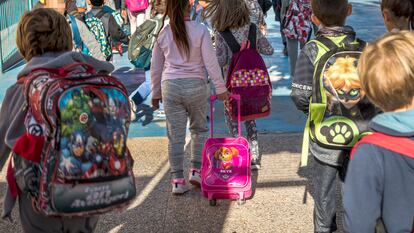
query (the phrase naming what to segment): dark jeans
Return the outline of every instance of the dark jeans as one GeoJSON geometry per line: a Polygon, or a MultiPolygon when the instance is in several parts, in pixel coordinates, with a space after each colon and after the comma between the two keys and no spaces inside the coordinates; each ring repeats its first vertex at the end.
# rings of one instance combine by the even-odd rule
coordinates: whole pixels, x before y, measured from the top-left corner
{"type": "Polygon", "coordinates": [[[314,212],[314,228],[315,232],[333,232],[337,230],[336,217],[337,204],[336,201],[336,190],[337,184],[336,182],[338,174],[340,179],[341,193],[346,171],[346,166],[347,162],[344,163],[344,166],[340,167],[331,166],[319,160],[313,156],[314,160],[313,167],[313,178],[312,182],[314,187],[314,199],[315,203],[314,212]]]}

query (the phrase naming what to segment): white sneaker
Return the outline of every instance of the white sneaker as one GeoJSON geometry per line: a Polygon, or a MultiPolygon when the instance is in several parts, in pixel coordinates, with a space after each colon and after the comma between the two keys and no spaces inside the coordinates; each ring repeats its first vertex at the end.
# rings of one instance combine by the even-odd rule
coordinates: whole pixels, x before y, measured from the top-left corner
{"type": "Polygon", "coordinates": [[[184,178],[176,178],[178,179],[174,179],[171,181],[172,187],[172,193],[175,195],[181,195],[189,191],[189,187],[186,184],[186,182],[184,178]]]}
{"type": "Polygon", "coordinates": [[[190,172],[189,177],[189,181],[192,185],[197,186],[199,187],[201,184],[201,177],[200,170],[198,169],[191,169],[190,172]]]}
{"type": "Polygon", "coordinates": [[[154,111],[153,115],[155,120],[166,120],[166,118],[165,111],[163,110],[158,110],[154,111]]]}

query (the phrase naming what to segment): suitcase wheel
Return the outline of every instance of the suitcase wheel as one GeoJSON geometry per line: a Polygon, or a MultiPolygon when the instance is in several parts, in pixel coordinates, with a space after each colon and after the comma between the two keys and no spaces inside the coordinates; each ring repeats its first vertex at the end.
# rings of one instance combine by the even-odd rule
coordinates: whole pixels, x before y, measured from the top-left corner
{"type": "Polygon", "coordinates": [[[210,207],[211,206],[216,206],[217,204],[217,200],[216,199],[213,199],[209,200],[210,207]]]}
{"type": "Polygon", "coordinates": [[[246,201],[245,199],[238,199],[238,201],[237,202],[239,206],[243,205],[247,202],[246,201]]]}

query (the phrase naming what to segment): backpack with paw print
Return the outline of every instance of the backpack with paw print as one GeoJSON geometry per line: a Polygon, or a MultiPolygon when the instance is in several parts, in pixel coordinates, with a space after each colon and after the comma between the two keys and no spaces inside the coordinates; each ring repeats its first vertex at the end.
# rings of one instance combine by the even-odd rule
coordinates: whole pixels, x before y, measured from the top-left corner
{"type": "Polygon", "coordinates": [[[115,78],[109,75],[99,74],[89,65],[81,63],[75,63],[59,69],[38,69],[33,71],[25,78],[24,87],[26,118],[24,123],[26,130],[25,134],[18,139],[13,149],[13,162],[9,166],[8,176],[9,186],[30,196],[33,204],[33,209],[47,216],[87,217],[126,207],[136,194],[135,181],[132,170],[133,160],[127,147],[126,143],[130,121],[130,106],[125,87],[115,78]]]}
{"type": "MultiPolygon", "coordinates": [[[[350,149],[363,136],[368,133],[368,122],[375,116],[378,111],[376,107],[369,101],[364,91],[362,90],[357,70],[358,61],[367,43],[358,39],[350,43],[346,43],[339,40],[331,39],[327,37],[321,36],[308,43],[315,43],[318,49],[314,63],[315,68],[312,95],[309,110],[309,115],[307,125],[305,128],[303,154],[308,154],[309,137],[321,147],[329,149],[350,149]]],[[[307,164],[303,157],[302,164],[307,164]]]]}

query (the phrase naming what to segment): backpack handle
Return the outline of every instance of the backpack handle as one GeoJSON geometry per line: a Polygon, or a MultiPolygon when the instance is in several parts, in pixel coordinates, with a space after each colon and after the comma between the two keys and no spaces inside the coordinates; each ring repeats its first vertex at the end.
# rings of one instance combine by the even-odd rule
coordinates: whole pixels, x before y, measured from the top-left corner
{"type": "MultiPolygon", "coordinates": [[[[214,112],[213,107],[214,103],[217,99],[217,96],[215,95],[211,96],[210,97],[210,137],[213,138],[214,138],[214,112]]],[[[231,93],[230,98],[235,100],[237,101],[238,117],[237,124],[238,122],[238,137],[241,137],[241,107],[240,109],[241,103],[241,99],[240,95],[232,94],[231,93]]]]}
{"type": "Polygon", "coordinates": [[[81,67],[85,69],[87,73],[95,73],[95,69],[90,65],[85,63],[80,62],[76,62],[69,65],[63,67],[58,70],[59,74],[59,75],[64,76],[71,72],[75,70],[76,68],[81,67]]]}

